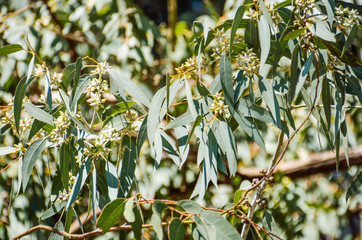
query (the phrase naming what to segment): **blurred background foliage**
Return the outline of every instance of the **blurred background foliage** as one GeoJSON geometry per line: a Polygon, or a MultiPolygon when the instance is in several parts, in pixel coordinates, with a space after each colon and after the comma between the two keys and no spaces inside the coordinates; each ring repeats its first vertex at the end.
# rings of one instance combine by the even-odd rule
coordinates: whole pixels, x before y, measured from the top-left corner
{"type": "MultiPolygon", "coordinates": [[[[211,26],[234,17],[236,9],[243,1],[237,0],[189,0],[185,1],[167,0],[154,1],[142,0],[135,1],[113,0],[41,0],[36,1],[16,0],[8,1],[0,1],[1,18],[0,23],[0,46],[11,44],[20,44],[27,49],[27,38],[40,58],[50,66],[52,72],[60,72],[66,66],[80,57],[88,56],[99,61],[106,61],[112,66],[119,69],[138,83],[151,97],[160,87],[164,86],[167,73],[175,74],[174,68],[180,65],[193,55],[195,47],[192,43],[195,36],[193,30],[200,31],[197,27],[193,29],[193,22],[209,19],[211,26]]],[[[257,210],[254,220],[263,225],[264,214],[271,214],[275,221],[271,231],[284,239],[361,239],[362,193],[353,196],[346,204],[345,194],[349,185],[358,172],[358,168],[354,166],[347,170],[328,174],[321,173],[303,178],[291,179],[281,174],[276,174],[274,183],[267,188],[265,197],[268,201],[265,207],[257,210]]],[[[43,162],[37,162],[35,174],[37,177],[32,178],[25,193],[16,194],[18,168],[16,162],[0,174],[0,239],[7,239],[37,224],[42,213],[50,200],[43,197],[52,190],[47,181],[49,174],[54,174],[55,167],[43,162]]],[[[143,148],[142,158],[136,171],[137,189],[146,199],[159,198],[177,200],[189,198],[195,185],[198,172],[195,156],[196,147],[191,147],[191,155],[186,165],[181,169],[166,159],[155,173],[153,161],[147,148],[143,148]]],[[[263,133],[267,149],[264,154],[242,131],[235,132],[238,148],[239,168],[255,167],[266,167],[276,145],[277,129],[260,126],[259,130],[263,133]]],[[[12,99],[18,82],[27,72],[27,64],[32,56],[23,52],[0,58],[0,102],[3,106],[12,99]]],[[[316,121],[309,121],[289,147],[285,160],[308,159],[308,153],[328,150],[327,141],[318,135],[318,125],[316,121]]],[[[219,175],[219,187],[210,187],[202,203],[207,206],[222,207],[225,203],[233,201],[234,194],[249,183],[240,175],[231,179],[225,175],[219,175]]],[[[346,110],[346,119],[349,127],[348,138],[351,147],[362,145],[362,114],[360,109],[346,110]]],[[[18,140],[10,133],[0,132],[0,146],[12,146],[18,140]]],[[[33,82],[30,89],[31,97],[35,101],[41,94],[42,82],[33,82]]],[[[97,239],[124,239],[128,233],[120,232],[97,237],[97,239]]],[[[361,31],[359,31],[353,48],[361,61],[361,31]]],[[[8,165],[16,156],[0,156],[1,169],[8,165]]],[[[43,232],[36,232],[28,239],[45,239],[49,236],[43,232]]],[[[87,211],[88,200],[84,198],[79,208],[79,214],[87,211]]],[[[155,238],[153,231],[144,230],[144,238],[155,238]]],[[[186,110],[186,106],[172,109],[178,115],[186,110]]],[[[306,113],[307,109],[295,109],[301,119],[306,113]]],[[[213,80],[214,76],[211,70],[204,78],[213,80]]],[[[51,218],[47,224],[54,225],[57,218],[51,218]]],[[[90,223],[83,228],[91,227],[90,223]]]]}

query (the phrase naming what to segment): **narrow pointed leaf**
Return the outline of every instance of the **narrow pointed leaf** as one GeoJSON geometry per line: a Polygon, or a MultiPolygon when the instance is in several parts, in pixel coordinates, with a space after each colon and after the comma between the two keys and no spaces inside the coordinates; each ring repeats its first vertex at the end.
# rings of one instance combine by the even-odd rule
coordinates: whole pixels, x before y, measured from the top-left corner
{"type": "Polygon", "coordinates": [[[21,45],[17,44],[9,44],[11,45],[7,45],[0,48],[0,57],[3,56],[5,56],[19,51],[24,50],[21,45]]]}
{"type": "Polygon", "coordinates": [[[260,77],[259,80],[259,88],[262,94],[263,98],[265,102],[268,106],[278,127],[280,128],[281,124],[280,110],[279,106],[272,84],[270,80],[263,78],[265,77],[260,77]]]}
{"type": "Polygon", "coordinates": [[[111,202],[106,205],[103,209],[99,217],[97,222],[97,226],[102,229],[103,234],[104,233],[106,232],[120,220],[123,214],[125,208],[126,200],[127,199],[119,198],[111,202]]]}
{"type": "Polygon", "coordinates": [[[12,147],[0,147],[0,156],[1,156],[13,153],[16,151],[16,148],[12,147]]]}
{"type": "Polygon", "coordinates": [[[117,198],[118,192],[118,184],[117,171],[115,167],[110,161],[106,161],[105,169],[105,173],[107,182],[108,191],[108,195],[111,201],[115,200],[117,198]]]}
{"type": "Polygon", "coordinates": [[[21,113],[23,102],[24,96],[25,98],[26,88],[26,84],[27,80],[26,77],[23,77],[19,82],[17,86],[15,91],[14,102],[14,116],[15,124],[18,134],[19,132],[19,125],[20,121],[21,113]]]}
{"type": "Polygon", "coordinates": [[[229,107],[230,110],[233,111],[234,103],[234,91],[233,86],[232,71],[230,62],[226,55],[223,55],[220,60],[220,78],[223,91],[226,103],[229,107]]]}
{"type": "Polygon", "coordinates": [[[359,171],[359,173],[355,178],[349,187],[346,194],[346,203],[350,197],[357,192],[361,191],[362,181],[362,171],[359,171]]]}
{"type": "Polygon", "coordinates": [[[235,36],[236,32],[243,17],[245,10],[245,6],[243,5],[241,5],[237,10],[235,15],[233,21],[231,29],[230,38],[230,48],[229,52],[230,54],[232,53],[232,49],[235,36]]]}
{"type": "Polygon", "coordinates": [[[130,138],[130,140],[126,147],[124,152],[124,156],[122,161],[122,165],[120,177],[120,190],[119,194],[123,197],[127,196],[132,185],[134,177],[134,174],[137,162],[137,152],[136,147],[132,140],[130,138]]]}
{"type": "Polygon", "coordinates": [[[261,53],[260,60],[260,66],[259,73],[261,73],[264,65],[265,64],[269,54],[270,50],[270,45],[271,43],[269,26],[267,22],[266,16],[263,14],[258,22],[258,33],[260,44],[261,53]]]}
{"type": "Polygon", "coordinates": [[[90,157],[80,168],[73,186],[71,191],[70,196],[67,203],[66,210],[68,210],[72,205],[77,198],[77,197],[83,186],[88,176],[90,169],[92,161],[92,160],[90,157]]]}
{"type": "Polygon", "coordinates": [[[35,161],[40,158],[41,153],[45,147],[46,145],[46,140],[44,137],[43,139],[39,139],[33,142],[29,147],[25,153],[22,168],[22,179],[23,191],[25,192],[31,173],[35,164],[35,161]]]}
{"type": "Polygon", "coordinates": [[[53,121],[53,116],[40,108],[28,102],[24,104],[24,106],[27,112],[33,117],[38,120],[48,124],[50,125],[54,125],[53,121]]]}

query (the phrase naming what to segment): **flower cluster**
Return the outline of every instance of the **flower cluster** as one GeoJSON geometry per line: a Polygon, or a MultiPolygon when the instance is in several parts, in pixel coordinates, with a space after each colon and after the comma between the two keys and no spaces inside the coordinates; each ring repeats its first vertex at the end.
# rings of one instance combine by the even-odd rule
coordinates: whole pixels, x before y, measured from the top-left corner
{"type": "Polygon", "coordinates": [[[255,74],[258,74],[260,65],[260,62],[256,54],[251,50],[253,49],[246,49],[240,53],[237,57],[236,59],[237,61],[237,68],[245,72],[242,73],[250,78],[255,74]]]}
{"type": "Polygon", "coordinates": [[[350,10],[349,8],[343,8],[341,4],[339,7],[335,9],[335,17],[339,25],[340,25],[346,30],[348,30],[352,28],[354,24],[359,22],[358,14],[359,14],[357,10],[355,9],[350,10]]]}
{"type": "Polygon", "coordinates": [[[51,81],[52,86],[59,86],[61,84],[63,75],[62,73],[54,73],[51,77],[51,79],[52,83],[51,81]]]}
{"type": "Polygon", "coordinates": [[[196,63],[195,58],[190,58],[183,64],[181,64],[181,66],[175,69],[178,74],[184,73],[192,70],[196,70],[197,68],[197,67],[196,63]]]}
{"type": "Polygon", "coordinates": [[[108,73],[108,71],[112,68],[107,62],[106,60],[105,62],[101,62],[98,64],[97,65],[96,69],[91,71],[91,73],[96,75],[99,74],[97,75],[102,75],[108,73]]]}
{"type": "Polygon", "coordinates": [[[215,40],[220,47],[221,48],[213,48],[213,54],[210,56],[214,57],[218,57],[222,55],[223,54],[227,54],[225,53],[229,50],[230,42],[230,36],[224,32],[224,31],[223,27],[222,29],[217,29],[215,33],[214,32],[215,40]]]}
{"type": "Polygon", "coordinates": [[[89,104],[97,110],[100,108],[103,108],[103,103],[105,103],[106,99],[102,98],[102,93],[110,91],[109,90],[109,86],[108,81],[102,79],[102,75],[107,73],[111,69],[111,65],[110,67],[107,62],[102,62],[97,65],[96,69],[91,71],[92,74],[97,75],[98,75],[98,78],[92,78],[92,79],[89,84],[85,91],[85,92],[90,94],[90,98],[87,101],[89,104]]]}
{"type": "Polygon", "coordinates": [[[60,112],[60,116],[54,121],[55,129],[51,132],[50,137],[51,142],[52,142],[55,144],[60,144],[64,142],[65,140],[65,136],[67,132],[68,127],[70,126],[70,121],[66,113],[64,112],[60,112]]]}
{"type": "Polygon", "coordinates": [[[297,12],[301,14],[309,14],[313,12],[313,8],[315,7],[315,0],[296,0],[295,5],[296,3],[297,8],[297,12]]]}
{"type": "MultiPolygon", "coordinates": [[[[62,190],[64,191],[59,191],[59,193],[57,201],[60,203],[67,201],[68,201],[69,197],[70,197],[71,187],[74,183],[76,179],[76,177],[72,175],[71,171],[69,174],[69,179],[68,190],[64,189],[62,190]]],[[[80,201],[81,199],[78,195],[76,201],[75,199],[75,204],[80,204],[80,201]]]]}
{"type": "Polygon", "coordinates": [[[248,12],[245,13],[245,16],[248,18],[256,20],[259,20],[261,15],[262,15],[261,11],[258,9],[250,8],[249,7],[248,12]]]}
{"type": "Polygon", "coordinates": [[[46,72],[47,74],[47,68],[44,62],[42,65],[38,64],[36,64],[36,67],[34,71],[34,76],[38,77],[42,77],[45,76],[46,72]]]}
{"type": "Polygon", "coordinates": [[[215,93],[217,94],[213,96],[214,98],[212,106],[211,105],[210,110],[214,112],[217,116],[219,114],[221,115],[230,113],[228,111],[229,106],[227,105],[225,105],[224,98],[222,92],[220,93],[215,93]]]}

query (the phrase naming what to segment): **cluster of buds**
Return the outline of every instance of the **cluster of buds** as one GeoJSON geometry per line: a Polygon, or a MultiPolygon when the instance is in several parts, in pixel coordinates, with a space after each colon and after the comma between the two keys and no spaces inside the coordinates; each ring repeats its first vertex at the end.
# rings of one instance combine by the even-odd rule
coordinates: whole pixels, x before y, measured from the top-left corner
{"type": "Polygon", "coordinates": [[[197,69],[197,65],[195,59],[196,58],[189,58],[185,63],[181,64],[181,66],[175,69],[178,74],[180,74],[185,73],[190,71],[195,70],[197,69]]]}
{"type": "Polygon", "coordinates": [[[100,75],[107,74],[110,69],[112,68],[107,62],[107,61],[103,62],[98,63],[96,69],[91,71],[92,74],[97,75],[97,74],[100,75]]]}
{"type": "Polygon", "coordinates": [[[315,0],[296,0],[295,5],[296,3],[297,8],[296,11],[300,14],[309,14],[313,12],[313,8],[315,7],[315,0]]]}
{"type": "Polygon", "coordinates": [[[316,48],[316,47],[312,40],[313,38],[313,36],[311,32],[307,32],[306,34],[305,32],[304,39],[304,43],[301,47],[303,50],[304,51],[312,50],[316,48]]]}
{"type": "Polygon", "coordinates": [[[343,66],[343,65],[342,61],[335,56],[331,54],[329,54],[328,57],[328,62],[327,66],[328,70],[333,71],[339,66],[343,66]]]}
{"type": "Polygon", "coordinates": [[[237,57],[237,68],[240,70],[245,71],[242,73],[250,78],[255,74],[258,74],[260,66],[260,61],[256,54],[251,50],[253,49],[246,49],[240,53],[237,57]]]}
{"type": "Polygon", "coordinates": [[[215,115],[221,114],[219,115],[228,114],[229,112],[228,110],[229,106],[227,105],[225,105],[224,98],[222,92],[220,93],[215,93],[217,94],[213,96],[214,98],[212,106],[210,108],[211,111],[215,113],[215,115]]]}
{"type": "Polygon", "coordinates": [[[249,8],[248,10],[249,11],[245,13],[245,16],[248,18],[255,20],[259,20],[262,14],[262,11],[261,13],[260,9],[249,8]]]}
{"type": "Polygon", "coordinates": [[[266,198],[260,198],[262,199],[257,199],[256,203],[261,207],[263,208],[267,207],[268,201],[266,198]]]}
{"type": "Polygon", "coordinates": [[[64,112],[60,112],[60,116],[54,121],[55,129],[51,132],[50,137],[51,142],[52,142],[55,144],[60,144],[64,142],[65,140],[65,136],[67,132],[68,127],[70,126],[70,121],[66,113],[64,112]]]}
{"type": "Polygon", "coordinates": [[[52,86],[58,87],[61,84],[63,75],[62,73],[54,73],[51,77],[51,82],[52,86]]]}
{"type": "Polygon", "coordinates": [[[227,52],[229,48],[230,44],[230,38],[228,34],[224,33],[224,29],[222,27],[221,31],[220,29],[217,29],[215,33],[214,32],[215,40],[218,44],[220,47],[220,51],[222,54],[227,52]]]}
{"type": "Polygon", "coordinates": [[[109,86],[108,81],[102,79],[102,75],[107,73],[111,69],[111,65],[110,67],[107,62],[102,62],[97,65],[96,69],[91,71],[92,74],[97,75],[98,75],[98,78],[94,78],[90,81],[89,85],[85,90],[85,92],[90,94],[90,98],[86,101],[90,104],[90,106],[95,108],[95,110],[98,110],[99,108],[103,108],[103,103],[105,103],[107,99],[102,98],[102,93],[110,91],[109,90],[109,86]]]}
{"type": "Polygon", "coordinates": [[[339,25],[341,26],[347,31],[352,28],[354,24],[359,22],[358,14],[359,14],[357,10],[355,9],[350,10],[349,8],[343,8],[343,6],[341,4],[339,7],[335,9],[335,17],[339,25]]]}
{"type": "Polygon", "coordinates": [[[34,76],[39,77],[39,78],[45,76],[47,72],[47,68],[44,62],[42,65],[38,64],[36,64],[36,67],[34,71],[34,76]]]}
{"type": "MultiPolygon", "coordinates": [[[[68,191],[65,189],[62,190],[64,191],[59,191],[59,194],[57,200],[60,203],[67,201],[68,201],[69,197],[70,197],[71,187],[75,182],[76,178],[77,177],[73,176],[71,172],[69,172],[69,180],[68,191]]],[[[75,204],[80,204],[80,201],[81,199],[78,195],[76,201],[75,199],[75,204]]]]}
{"type": "Polygon", "coordinates": [[[25,132],[26,130],[31,128],[31,118],[30,118],[24,117],[26,118],[20,119],[19,126],[22,131],[25,132]]]}
{"type": "Polygon", "coordinates": [[[14,153],[20,153],[18,152],[23,153],[27,152],[26,151],[26,148],[24,147],[22,142],[17,143],[19,144],[14,144],[14,148],[16,149],[14,153]]]}

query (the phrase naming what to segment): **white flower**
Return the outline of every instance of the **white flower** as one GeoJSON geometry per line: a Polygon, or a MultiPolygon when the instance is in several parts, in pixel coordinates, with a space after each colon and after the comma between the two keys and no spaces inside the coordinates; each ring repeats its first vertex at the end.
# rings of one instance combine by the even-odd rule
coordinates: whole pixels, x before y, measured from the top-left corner
{"type": "Polygon", "coordinates": [[[92,74],[96,74],[101,75],[108,73],[108,71],[112,68],[107,62],[107,61],[103,62],[102,62],[97,65],[96,69],[91,71],[92,74]]]}
{"type": "Polygon", "coordinates": [[[101,104],[105,103],[106,99],[102,99],[101,94],[98,92],[92,92],[90,97],[87,101],[90,105],[91,106],[95,108],[96,109],[102,108],[104,106],[101,104]]]}
{"type": "Polygon", "coordinates": [[[34,71],[34,75],[37,77],[41,77],[45,75],[47,71],[47,69],[45,63],[41,64],[43,65],[37,64],[36,65],[36,69],[34,71]]]}
{"type": "Polygon", "coordinates": [[[62,78],[63,74],[61,73],[55,73],[51,76],[51,80],[54,82],[52,83],[57,85],[61,83],[62,82],[62,78]]]}

